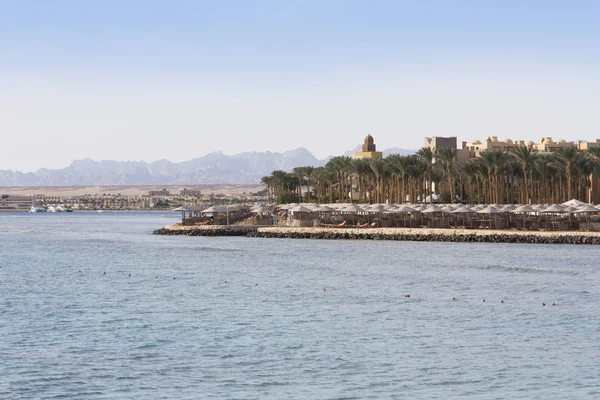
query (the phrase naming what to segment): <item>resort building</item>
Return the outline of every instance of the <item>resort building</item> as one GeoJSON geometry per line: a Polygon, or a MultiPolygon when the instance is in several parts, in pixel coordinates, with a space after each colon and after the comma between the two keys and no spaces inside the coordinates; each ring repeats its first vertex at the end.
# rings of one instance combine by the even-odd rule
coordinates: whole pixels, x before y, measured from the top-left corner
{"type": "Polygon", "coordinates": [[[468,159],[468,151],[461,149],[457,149],[457,137],[440,137],[435,136],[431,137],[425,137],[424,142],[424,148],[430,148],[435,155],[438,149],[445,148],[451,148],[456,150],[456,157],[458,161],[464,161],[468,159]]]}
{"type": "Polygon", "coordinates": [[[0,195],[0,211],[23,211],[29,210],[35,201],[37,201],[37,198],[30,196],[0,195]]]}
{"type": "Polygon", "coordinates": [[[159,190],[152,190],[148,191],[148,195],[151,197],[164,196],[169,196],[170,194],[170,192],[166,189],[163,189],[159,190]]]}
{"type": "Polygon", "coordinates": [[[353,158],[356,159],[383,159],[383,152],[377,152],[373,137],[369,133],[365,138],[362,147],[362,151],[356,152],[353,158]]]}
{"type": "Polygon", "coordinates": [[[477,140],[470,142],[463,141],[461,150],[466,151],[469,159],[477,158],[482,151],[492,150],[509,151],[513,148],[522,146],[526,146],[537,152],[553,152],[562,147],[574,147],[580,151],[586,151],[590,148],[600,146],[600,138],[593,142],[580,141],[576,142],[568,142],[562,139],[555,141],[550,137],[544,137],[540,139],[539,144],[532,141],[519,140],[515,141],[507,138],[501,141],[496,136],[486,137],[484,142],[477,140]]]}
{"type": "Polygon", "coordinates": [[[180,195],[185,196],[199,197],[203,194],[201,194],[201,190],[197,189],[189,189],[185,188],[180,191],[180,195]]]}

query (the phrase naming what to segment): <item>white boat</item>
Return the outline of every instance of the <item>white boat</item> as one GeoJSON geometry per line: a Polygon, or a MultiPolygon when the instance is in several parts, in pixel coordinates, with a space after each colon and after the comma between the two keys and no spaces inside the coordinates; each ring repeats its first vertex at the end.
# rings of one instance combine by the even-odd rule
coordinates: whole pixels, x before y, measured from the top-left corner
{"type": "Polygon", "coordinates": [[[32,200],[32,204],[30,209],[29,212],[35,213],[46,212],[46,209],[43,207],[37,205],[35,200],[32,200]]]}
{"type": "Polygon", "coordinates": [[[58,205],[56,208],[57,212],[73,212],[73,209],[69,208],[69,207],[61,205],[58,205]]]}
{"type": "Polygon", "coordinates": [[[54,206],[49,206],[47,210],[47,212],[59,212],[63,210],[59,210],[59,208],[54,206]]]}

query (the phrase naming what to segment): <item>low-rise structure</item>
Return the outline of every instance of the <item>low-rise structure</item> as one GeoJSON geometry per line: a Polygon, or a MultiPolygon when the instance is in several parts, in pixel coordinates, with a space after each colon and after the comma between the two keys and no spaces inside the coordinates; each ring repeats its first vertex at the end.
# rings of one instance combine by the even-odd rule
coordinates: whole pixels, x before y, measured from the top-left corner
{"type": "Polygon", "coordinates": [[[158,190],[152,190],[148,191],[148,195],[151,197],[162,196],[168,196],[170,195],[170,191],[165,188],[158,190]]]}
{"type": "Polygon", "coordinates": [[[185,188],[181,190],[180,193],[183,196],[187,196],[198,197],[202,196],[201,190],[197,189],[189,189],[185,188]]]}

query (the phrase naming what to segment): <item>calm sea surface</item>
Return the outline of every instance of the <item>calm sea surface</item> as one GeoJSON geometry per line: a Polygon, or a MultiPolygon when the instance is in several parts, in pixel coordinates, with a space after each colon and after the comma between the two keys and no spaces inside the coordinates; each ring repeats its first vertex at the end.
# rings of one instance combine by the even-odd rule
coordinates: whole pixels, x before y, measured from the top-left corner
{"type": "Polygon", "coordinates": [[[386,398],[429,399],[473,398],[478,399],[565,399],[600,398],[600,247],[559,245],[471,244],[358,241],[331,241],[151,236],[152,230],[176,221],[179,215],[134,213],[0,214],[0,399],[72,398],[79,399],[374,399],[386,398]]]}

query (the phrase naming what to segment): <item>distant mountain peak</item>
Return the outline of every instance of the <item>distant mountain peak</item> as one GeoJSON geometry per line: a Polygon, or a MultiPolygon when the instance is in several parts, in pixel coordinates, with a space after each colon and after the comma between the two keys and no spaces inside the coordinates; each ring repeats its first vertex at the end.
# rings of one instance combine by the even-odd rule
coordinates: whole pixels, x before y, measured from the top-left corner
{"type": "MultiPolygon", "coordinates": [[[[104,160],[96,161],[88,157],[75,160],[66,168],[50,170],[42,168],[34,173],[24,173],[17,171],[0,171],[0,186],[92,186],[115,185],[170,185],[183,184],[187,185],[208,184],[254,184],[260,182],[260,178],[276,170],[290,171],[297,166],[324,166],[332,156],[319,160],[304,146],[284,152],[246,152],[233,155],[226,155],[221,151],[212,152],[201,157],[178,163],[163,159],[149,163],[144,161],[126,161],[104,160]]],[[[384,151],[384,155],[396,153],[409,155],[415,151],[394,148],[389,150],[384,151]]],[[[343,155],[351,155],[361,147],[345,153],[343,155]]]]}

